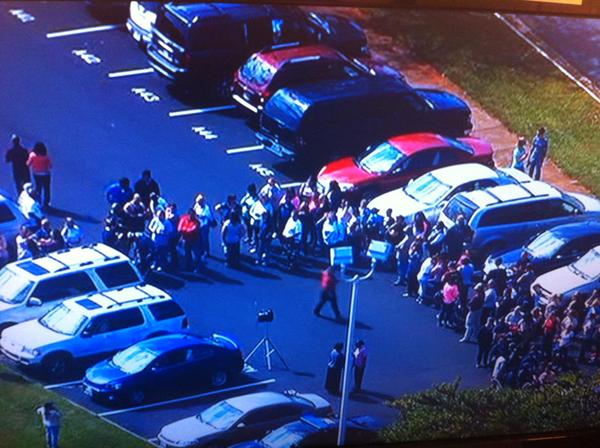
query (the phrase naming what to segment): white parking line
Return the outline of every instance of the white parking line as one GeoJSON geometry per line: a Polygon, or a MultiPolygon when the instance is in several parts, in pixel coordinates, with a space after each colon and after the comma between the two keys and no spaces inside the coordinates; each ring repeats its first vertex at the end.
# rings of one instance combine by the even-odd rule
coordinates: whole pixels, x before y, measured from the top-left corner
{"type": "Polygon", "coordinates": [[[213,391],[195,395],[151,404],[122,409],[100,413],[96,414],[100,417],[105,417],[129,412],[172,404],[180,402],[219,394],[248,388],[258,386],[271,384],[277,381],[274,378],[257,382],[213,391]]]}
{"type": "Polygon", "coordinates": [[[48,39],[88,33],[103,31],[111,30],[121,28],[124,26],[121,24],[115,24],[111,25],[106,25],[76,29],[60,31],[45,34],[48,39]]]}
{"type": "Polygon", "coordinates": [[[50,385],[44,386],[44,389],[49,390],[63,387],[80,384],[82,383],[82,380],[76,380],[78,381],[74,381],[63,383],[50,385]]]}
{"type": "Polygon", "coordinates": [[[225,105],[223,106],[219,106],[200,109],[193,109],[171,112],[169,113],[169,117],[176,117],[189,115],[200,114],[219,111],[233,109],[237,106],[234,105],[225,105]]]}
{"type": "Polygon", "coordinates": [[[226,152],[228,154],[234,154],[247,152],[256,151],[264,149],[264,145],[260,144],[259,145],[255,145],[251,146],[234,148],[227,149],[226,152]]]}
{"type": "Polygon", "coordinates": [[[147,68],[139,69],[135,69],[123,71],[113,72],[109,73],[108,76],[110,78],[117,78],[137,75],[150,73],[154,72],[154,70],[151,66],[147,68]]]}

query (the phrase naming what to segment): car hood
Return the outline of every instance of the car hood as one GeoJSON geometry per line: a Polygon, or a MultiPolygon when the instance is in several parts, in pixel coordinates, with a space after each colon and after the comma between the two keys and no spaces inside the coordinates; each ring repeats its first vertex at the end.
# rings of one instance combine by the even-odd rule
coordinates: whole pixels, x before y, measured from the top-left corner
{"type": "Polygon", "coordinates": [[[457,96],[445,91],[430,89],[415,89],[419,96],[426,100],[434,110],[442,111],[443,110],[462,110],[468,113],[469,109],[465,102],[457,96]]]}
{"type": "Polygon", "coordinates": [[[584,206],[587,212],[600,212],[600,200],[590,196],[579,193],[567,193],[576,199],[581,202],[584,206]]]}
{"type": "Polygon", "coordinates": [[[551,294],[563,294],[573,290],[579,289],[589,283],[590,281],[578,275],[571,270],[569,266],[564,266],[564,267],[551,271],[538,277],[534,283],[540,286],[551,294]]]}
{"type": "Polygon", "coordinates": [[[493,152],[492,145],[488,142],[482,139],[471,137],[458,138],[460,142],[464,143],[469,146],[473,149],[473,157],[480,158],[492,160],[493,152]]]}
{"type": "Polygon", "coordinates": [[[335,180],[339,183],[350,184],[355,186],[368,181],[376,177],[376,175],[369,173],[358,166],[353,157],[349,157],[337,160],[325,166],[318,175],[318,181],[325,185],[328,185],[330,181],[335,180]]]}
{"type": "Polygon", "coordinates": [[[24,305],[21,303],[14,303],[16,304],[11,303],[7,303],[3,301],[0,301],[0,313],[4,311],[12,309],[16,307],[24,305]]]}
{"type": "Polygon", "coordinates": [[[368,205],[369,209],[377,208],[380,214],[384,215],[387,209],[392,209],[392,216],[402,215],[407,221],[411,221],[410,217],[420,211],[424,211],[427,207],[422,203],[415,200],[406,194],[403,189],[397,189],[381,195],[372,200],[368,205]]]}
{"type": "Polygon", "coordinates": [[[104,360],[86,370],[85,379],[90,382],[99,385],[103,385],[132,376],[124,372],[110,362],[110,360],[104,360]]]}
{"type": "Polygon", "coordinates": [[[40,324],[37,319],[34,319],[9,327],[2,332],[2,339],[16,343],[22,346],[27,347],[32,349],[39,348],[64,341],[73,337],[71,336],[62,334],[48,329],[40,324]]]}
{"type": "Polygon", "coordinates": [[[221,430],[212,427],[202,422],[195,417],[197,416],[193,416],[175,422],[165,426],[160,430],[159,439],[163,439],[166,441],[177,442],[180,444],[191,444],[200,440],[205,440],[209,437],[213,437],[221,433],[221,430]]]}

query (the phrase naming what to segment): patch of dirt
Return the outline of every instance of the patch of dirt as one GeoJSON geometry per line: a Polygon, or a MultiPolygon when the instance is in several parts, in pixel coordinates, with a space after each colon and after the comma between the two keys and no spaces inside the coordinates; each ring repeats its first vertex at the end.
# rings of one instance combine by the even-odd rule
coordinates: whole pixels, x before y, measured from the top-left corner
{"type": "MultiPolygon", "coordinates": [[[[374,62],[385,63],[403,73],[410,84],[414,86],[433,87],[449,91],[465,99],[469,104],[472,111],[473,127],[472,135],[484,138],[492,144],[494,149],[494,159],[497,166],[503,167],[511,165],[512,151],[517,140],[518,136],[510,131],[502,122],[487,112],[466,92],[430,65],[416,60],[410,53],[408,49],[395,43],[391,36],[380,34],[366,25],[365,30],[371,52],[371,58],[374,62]]],[[[575,179],[569,177],[563,172],[551,160],[546,159],[543,170],[543,180],[553,184],[565,190],[590,194],[588,190],[575,179]]],[[[363,23],[368,19],[368,15],[365,11],[358,8],[340,8],[322,7],[317,9],[326,12],[345,16],[363,23]]],[[[525,136],[529,139],[534,136],[525,136]]]]}

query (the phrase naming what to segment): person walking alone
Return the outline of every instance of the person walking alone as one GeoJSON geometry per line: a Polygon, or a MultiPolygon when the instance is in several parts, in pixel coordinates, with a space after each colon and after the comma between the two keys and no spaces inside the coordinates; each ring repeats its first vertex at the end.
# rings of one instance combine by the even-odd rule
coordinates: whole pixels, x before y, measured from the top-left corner
{"type": "Polygon", "coordinates": [[[12,147],[7,150],[5,156],[5,160],[7,164],[12,164],[12,170],[17,196],[20,194],[23,188],[24,184],[31,181],[29,168],[27,162],[29,155],[27,149],[22,146],[20,141],[20,137],[14,134],[11,139],[12,147]]]}
{"type": "Polygon", "coordinates": [[[342,320],[341,314],[339,310],[337,302],[336,285],[337,281],[332,267],[329,267],[322,272],[321,281],[321,292],[319,301],[313,311],[316,316],[320,317],[320,312],[323,306],[329,301],[338,321],[342,320]]]}
{"type": "Polygon", "coordinates": [[[45,144],[41,142],[36,142],[28,158],[27,163],[32,172],[36,191],[38,199],[44,207],[49,207],[51,198],[51,178],[52,162],[48,154],[47,148],[45,144]]]}
{"type": "Polygon", "coordinates": [[[48,448],[58,448],[60,426],[62,414],[52,402],[47,402],[36,410],[37,414],[41,416],[45,431],[47,444],[48,448]]]}
{"type": "Polygon", "coordinates": [[[341,375],[342,375],[344,360],[343,347],[343,343],[339,342],[334,345],[334,346],[329,356],[325,385],[325,389],[330,393],[334,395],[339,395],[340,391],[341,375]]]}
{"type": "Polygon", "coordinates": [[[541,179],[543,164],[548,152],[549,146],[549,140],[546,134],[546,130],[544,127],[540,127],[532,142],[530,153],[528,158],[529,168],[529,176],[537,180],[541,179]]]}
{"type": "Polygon", "coordinates": [[[368,352],[366,347],[364,341],[360,340],[356,344],[355,349],[353,353],[354,365],[354,385],[353,392],[356,393],[360,392],[362,389],[362,384],[366,367],[368,356],[368,352]]]}

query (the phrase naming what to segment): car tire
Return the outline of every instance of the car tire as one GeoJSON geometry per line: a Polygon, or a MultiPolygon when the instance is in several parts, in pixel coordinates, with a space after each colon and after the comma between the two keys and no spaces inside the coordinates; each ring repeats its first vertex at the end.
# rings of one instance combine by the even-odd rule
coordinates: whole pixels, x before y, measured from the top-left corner
{"type": "Polygon", "coordinates": [[[128,398],[128,403],[133,406],[138,406],[144,403],[146,397],[144,392],[142,389],[136,388],[138,389],[134,389],[129,393],[128,398]]]}
{"type": "Polygon", "coordinates": [[[217,370],[211,375],[210,384],[212,387],[216,388],[224,386],[228,381],[228,373],[222,370],[217,370]]]}
{"type": "Polygon", "coordinates": [[[65,353],[51,353],[43,358],[41,365],[43,371],[49,378],[56,379],[64,377],[70,369],[72,362],[72,358],[69,354],[65,353]]]}

